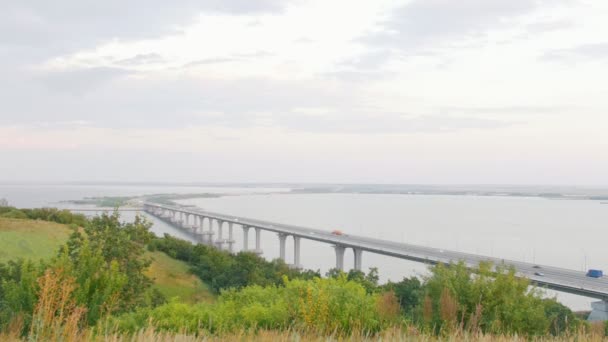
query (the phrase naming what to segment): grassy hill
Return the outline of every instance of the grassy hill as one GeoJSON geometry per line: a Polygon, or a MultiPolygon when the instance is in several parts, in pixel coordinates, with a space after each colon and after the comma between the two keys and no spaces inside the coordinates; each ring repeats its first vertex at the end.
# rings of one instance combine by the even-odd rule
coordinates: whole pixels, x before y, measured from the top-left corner
{"type": "MultiPolygon", "coordinates": [[[[56,254],[59,247],[69,238],[70,230],[66,225],[43,221],[18,219],[0,218],[0,262],[5,262],[12,259],[22,258],[36,260],[49,258],[56,254]]],[[[156,288],[168,298],[178,297],[185,302],[213,301],[213,297],[205,284],[197,277],[189,273],[186,263],[172,258],[161,252],[148,252],[146,256],[152,258],[153,262],[146,275],[154,279],[156,288]]]]}

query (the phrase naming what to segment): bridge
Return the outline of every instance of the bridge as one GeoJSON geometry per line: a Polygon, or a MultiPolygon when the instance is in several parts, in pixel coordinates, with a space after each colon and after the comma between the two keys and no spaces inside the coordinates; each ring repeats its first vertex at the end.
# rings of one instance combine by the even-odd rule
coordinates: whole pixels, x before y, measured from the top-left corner
{"type": "Polygon", "coordinates": [[[336,257],[335,267],[340,270],[344,270],[344,256],[346,248],[351,248],[354,253],[354,270],[362,270],[363,251],[429,264],[449,263],[463,261],[467,267],[477,267],[480,262],[489,262],[495,265],[502,264],[515,267],[518,276],[530,279],[533,284],[554,290],[599,299],[600,301],[593,303],[593,311],[589,318],[591,320],[608,320],[608,278],[588,278],[585,272],[555,267],[441,249],[402,243],[348,234],[337,235],[329,231],[224,214],[212,212],[193,207],[163,205],[144,201],[143,207],[146,212],[195,235],[199,242],[234,252],[234,225],[241,226],[243,233],[243,243],[242,250],[262,254],[261,243],[261,231],[277,233],[279,244],[280,258],[286,262],[286,238],[291,237],[294,242],[294,263],[292,267],[300,268],[300,239],[313,240],[329,244],[334,248],[336,257]],[[255,233],[255,247],[250,249],[248,235],[251,228],[255,233]]]}

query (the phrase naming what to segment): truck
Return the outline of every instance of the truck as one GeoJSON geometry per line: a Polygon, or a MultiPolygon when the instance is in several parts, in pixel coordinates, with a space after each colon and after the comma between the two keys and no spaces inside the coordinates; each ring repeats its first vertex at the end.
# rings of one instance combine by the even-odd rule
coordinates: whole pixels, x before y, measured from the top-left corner
{"type": "Polygon", "coordinates": [[[597,278],[601,278],[603,275],[603,271],[598,269],[589,269],[586,275],[588,277],[597,278]]]}

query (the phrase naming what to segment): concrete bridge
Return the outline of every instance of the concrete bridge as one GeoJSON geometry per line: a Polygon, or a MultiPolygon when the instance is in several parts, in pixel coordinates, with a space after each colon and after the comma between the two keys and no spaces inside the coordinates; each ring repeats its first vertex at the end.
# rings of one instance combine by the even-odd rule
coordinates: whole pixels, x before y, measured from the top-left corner
{"type": "Polygon", "coordinates": [[[588,278],[585,272],[555,267],[491,257],[383,240],[348,234],[336,235],[329,231],[210,212],[195,207],[171,206],[145,202],[143,205],[146,212],[192,233],[199,238],[200,242],[233,252],[235,248],[234,225],[241,226],[243,233],[243,245],[242,250],[262,254],[261,241],[261,231],[276,233],[279,241],[280,259],[286,261],[286,239],[291,236],[294,241],[294,263],[292,267],[300,268],[300,239],[307,239],[327,243],[334,248],[336,257],[335,268],[344,270],[344,255],[347,248],[354,249],[354,270],[362,270],[363,251],[429,264],[457,262],[462,261],[469,267],[477,267],[482,260],[496,265],[503,264],[515,267],[518,276],[528,278],[536,285],[563,292],[599,299],[600,301],[593,303],[593,311],[589,320],[608,320],[608,278],[588,278]],[[255,247],[250,249],[248,235],[252,228],[255,233],[255,247]]]}

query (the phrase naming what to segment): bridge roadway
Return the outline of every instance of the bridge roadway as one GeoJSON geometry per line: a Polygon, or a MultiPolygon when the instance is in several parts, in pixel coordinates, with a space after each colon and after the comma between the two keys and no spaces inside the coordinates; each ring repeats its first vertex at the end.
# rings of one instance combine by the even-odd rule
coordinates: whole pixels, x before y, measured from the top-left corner
{"type": "Polygon", "coordinates": [[[489,261],[495,265],[504,264],[515,267],[518,276],[527,278],[539,286],[559,291],[600,299],[604,301],[608,301],[608,276],[600,279],[587,277],[585,272],[555,267],[460,252],[443,249],[402,243],[348,234],[336,235],[329,231],[261,220],[206,211],[198,208],[161,205],[145,202],[144,207],[148,209],[153,208],[178,212],[240,225],[292,236],[326,243],[334,245],[337,255],[341,251],[343,258],[344,248],[352,248],[355,252],[355,259],[359,255],[359,268],[361,261],[361,251],[365,251],[428,264],[433,264],[463,261],[469,267],[476,267],[481,261],[489,261]],[[538,271],[542,276],[536,275],[538,271]]]}

